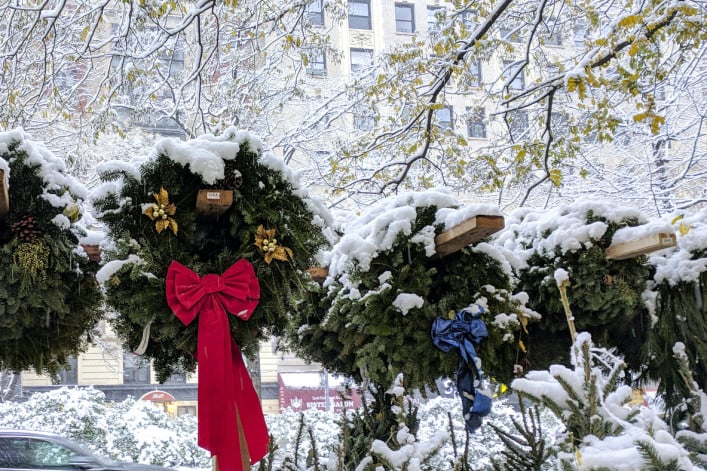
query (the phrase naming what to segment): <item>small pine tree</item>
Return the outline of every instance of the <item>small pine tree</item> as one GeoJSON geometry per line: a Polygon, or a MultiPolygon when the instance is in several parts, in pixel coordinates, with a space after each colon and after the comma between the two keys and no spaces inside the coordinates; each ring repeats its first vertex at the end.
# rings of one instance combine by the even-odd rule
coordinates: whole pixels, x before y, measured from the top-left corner
{"type": "Polygon", "coordinates": [[[558,456],[562,467],[569,469],[610,469],[619,459],[625,466],[634,466],[638,469],[667,470],[676,469],[692,469],[688,453],[668,432],[668,427],[651,409],[627,407],[632,395],[631,387],[617,384],[625,369],[624,361],[606,349],[593,347],[590,334],[584,332],[579,334],[571,350],[572,368],[559,365],[552,365],[549,371],[531,371],[526,378],[515,379],[511,386],[521,396],[549,408],[566,427],[568,431],[558,445],[558,456]],[[672,451],[666,458],[656,451],[660,448],[665,450],[668,445],[672,451]]]}

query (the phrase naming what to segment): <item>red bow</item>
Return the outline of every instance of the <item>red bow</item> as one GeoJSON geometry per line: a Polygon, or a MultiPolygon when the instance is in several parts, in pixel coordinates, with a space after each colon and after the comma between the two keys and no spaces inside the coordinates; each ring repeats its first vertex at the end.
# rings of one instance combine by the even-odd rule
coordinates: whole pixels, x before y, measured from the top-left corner
{"type": "Polygon", "coordinates": [[[257,305],[260,295],[260,289],[253,267],[248,261],[240,259],[221,275],[208,274],[201,278],[195,273],[174,260],[168,268],[166,279],[166,295],[168,304],[178,318],[187,326],[199,314],[197,351],[198,369],[198,445],[217,456],[219,468],[225,471],[240,471],[244,469],[240,450],[244,448],[238,433],[241,423],[251,463],[258,462],[267,452],[268,434],[259,399],[255,391],[238,346],[231,336],[226,310],[247,321],[257,305]]]}

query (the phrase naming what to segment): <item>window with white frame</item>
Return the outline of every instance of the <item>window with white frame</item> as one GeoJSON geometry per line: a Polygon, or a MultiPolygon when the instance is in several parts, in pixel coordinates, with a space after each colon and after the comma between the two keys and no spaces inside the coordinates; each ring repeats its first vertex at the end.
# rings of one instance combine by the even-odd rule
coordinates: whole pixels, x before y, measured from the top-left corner
{"type": "Polygon", "coordinates": [[[326,66],[326,58],[324,52],[320,50],[313,50],[308,54],[308,58],[307,73],[311,75],[321,76],[326,75],[327,71],[326,66]]]}
{"type": "Polygon", "coordinates": [[[527,133],[529,126],[529,120],[527,111],[523,110],[512,110],[506,114],[506,119],[511,138],[514,141],[518,141],[527,133]]]}
{"type": "Polygon", "coordinates": [[[440,128],[443,129],[453,129],[453,110],[452,106],[446,105],[440,109],[436,109],[434,114],[440,128]]]}
{"type": "Polygon", "coordinates": [[[542,23],[541,27],[541,31],[543,35],[545,45],[558,46],[562,46],[562,40],[560,24],[556,18],[550,18],[542,23]]]}
{"type": "Polygon", "coordinates": [[[414,5],[407,3],[395,3],[396,32],[401,33],[415,33],[414,9],[414,5]]]}
{"type": "Polygon", "coordinates": [[[441,29],[443,23],[446,17],[446,9],[442,7],[431,7],[427,6],[427,28],[429,33],[438,33],[441,29]]]}
{"type": "Polygon", "coordinates": [[[123,384],[133,384],[137,383],[142,384],[150,384],[150,364],[147,358],[130,352],[123,352],[123,384]]]}
{"type": "Polygon", "coordinates": [[[366,131],[370,131],[375,128],[376,120],[374,116],[369,112],[359,109],[354,112],[353,121],[354,127],[359,130],[366,131]]]}
{"type": "Polygon", "coordinates": [[[522,29],[519,25],[507,22],[500,25],[500,35],[501,39],[511,42],[518,43],[524,41],[520,30],[522,29]]]}
{"type": "Polygon", "coordinates": [[[470,31],[474,31],[478,25],[477,18],[478,13],[474,10],[466,10],[461,12],[461,16],[462,22],[466,28],[470,31]]]}
{"type": "Polygon", "coordinates": [[[371,66],[373,63],[373,50],[370,49],[350,48],[351,70],[353,72],[358,72],[367,67],[371,66]]]}
{"type": "Polygon", "coordinates": [[[468,73],[466,82],[469,87],[477,87],[481,86],[482,80],[482,67],[480,58],[472,61],[468,65],[468,73]]]}
{"type": "Polygon", "coordinates": [[[349,28],[356,29],[361,29],[368,30],[372,29],[371,20],[370,0],[348,0],[348,20],[349,28]]]}
{"type": "Polygon", "coordinates": [[[486,138],[485,109],[483,108],[474,108],[468,107],[466,110],[467,114],[466,123],[468,136],[472,138],[486,138]]]}
{"type": "Polygon", "coordinates": [[[306,13],[312,25],[319,26],[324,26],[324,17],[323,0],[315,0],[306,6],[306,13]]]}
{"type": "Polygon", "coordinates": [[[67,385],[74,385],[78,384],[78,361],[76,357],[72,355],[67,358],[67,365],[62,369],[58,373],[56,378],[52,381],[54,384],[67,385]]]}
{"type": "Polygon", "coordinates": [[[521,69],[521,63],[518,61],[503,61],[503,75],[504,85],[510,90],[523,90],[525,87],[525,83],[524,70],[521,69]]]}
{"type": "Polygon", "coordinates": [[[574,43],[576,47],[584,47],[584,41],[588,38],[587,25],[585,19],[577,19],[574,24],[573,33],[573,37],[574,43]]]}

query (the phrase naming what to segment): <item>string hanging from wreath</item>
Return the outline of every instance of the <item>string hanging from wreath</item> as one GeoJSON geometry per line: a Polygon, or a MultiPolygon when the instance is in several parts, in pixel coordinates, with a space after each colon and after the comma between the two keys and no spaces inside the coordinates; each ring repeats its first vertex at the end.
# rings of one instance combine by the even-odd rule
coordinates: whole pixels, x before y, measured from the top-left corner
{"type": "Polygon", "coordinates": [[[100,308],[101,295],[94,276],[98,266],[90,261],[78,242],[87,233],[81,222],[82,203],[87,197],[87,189],[69,175],[63,161],[23,131],[0,132],[0,168],[3,180],[3,210],[0,219],[0,369],[22,370],[33,369],[40,373],[55,374],[68,363],[68,358],[83,351],[87,345],[87,335],[97,324],[101,317],[100,308]]]}
{"type": "MultiPolygon", "coordinates": [[[[151,157],[130,162],[109,162],[98,169],[104,183],[95,194],[94,203],[98,219],[106,225],[108,237],[102,254],[105,264],[97,276],[105,288],[107,302],[117,313],[112,325],[129,350],[139,348],[152,360],[159,381],[165,381],[172,374],[194,371],[197,360],[203,363],[205,355],[199,353],[203,337],[203,310],[198,314],[199,322],[184,323],[172,313],[165,291],[169,267],[175,263],[187,268],[213,289],[213,275],[227,272],[238,259],[250,263],[260,286],[260,300],[248,317],[234,315],[220,316],[225,335],[234,341],[230,348],[252,358],[260,340],[284,333],[289,317],[303,293],[312,282],[306,269],[316,264],[315,257],[328,243],[327,235],[332,217],[319,201],[308,194],[281,159],[264,150],[260,141],[248,133],[231,128],[218,136],[207,135],[185,142],[170,138],[160,142],[151,157]],[[209,210],[209,197],[212,193],[219,206],[218,211],[209,210]]],[[[224,469],[234,460],[220,460],[218,465],[224,469]]],[[[255,459],[261,453],[249,449],[250,458],[255,459]]],[[[234,353],[234,361],[240,361],[240,354],[234,353]]],[[[222,448],[213,451],[221,458],[222,448]]]]}

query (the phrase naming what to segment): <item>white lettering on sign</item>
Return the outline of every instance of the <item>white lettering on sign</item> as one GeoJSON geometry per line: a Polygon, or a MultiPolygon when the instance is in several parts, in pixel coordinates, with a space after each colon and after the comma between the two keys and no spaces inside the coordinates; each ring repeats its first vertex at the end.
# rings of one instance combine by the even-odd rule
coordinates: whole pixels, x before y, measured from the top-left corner
{"type": "Polygon", "coordinates": [[[220,193],[218,192],[207,192],[206,196],[208,200],[219,200],[220,198],[220,193]]]}

